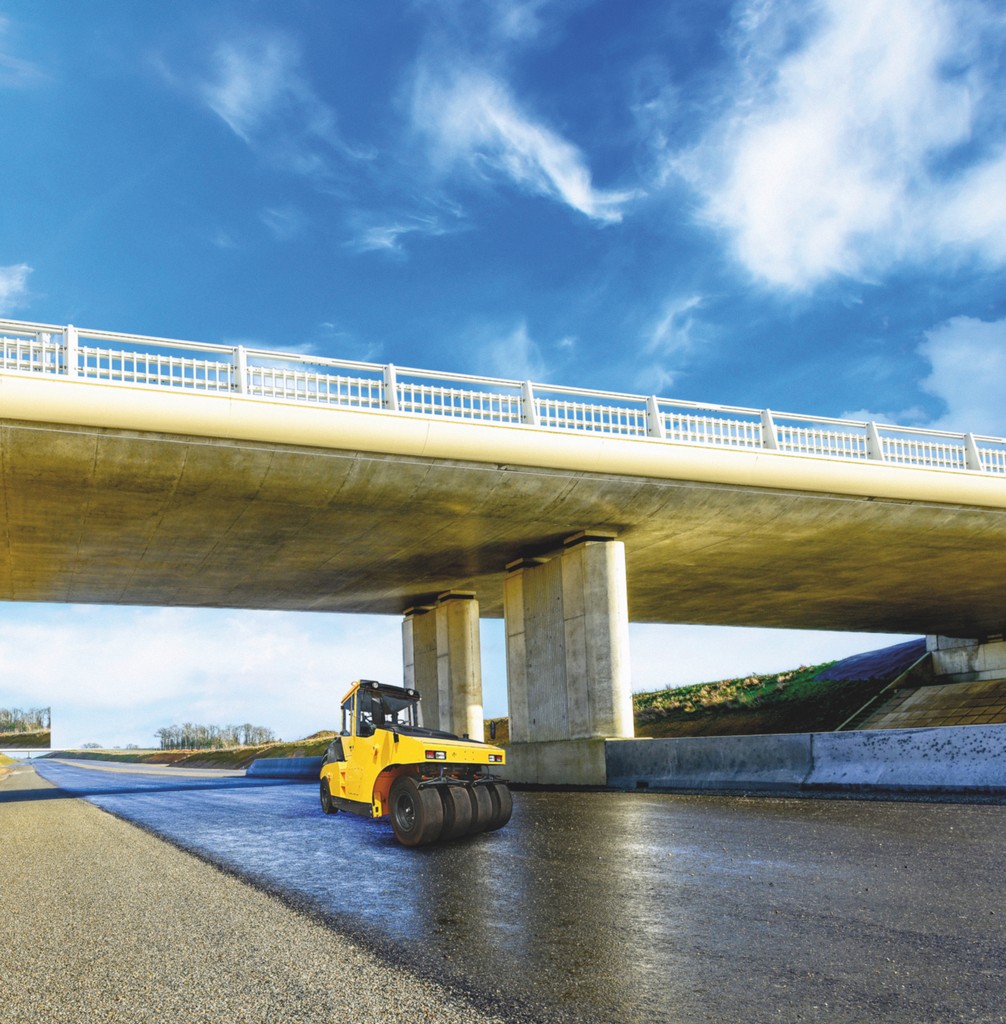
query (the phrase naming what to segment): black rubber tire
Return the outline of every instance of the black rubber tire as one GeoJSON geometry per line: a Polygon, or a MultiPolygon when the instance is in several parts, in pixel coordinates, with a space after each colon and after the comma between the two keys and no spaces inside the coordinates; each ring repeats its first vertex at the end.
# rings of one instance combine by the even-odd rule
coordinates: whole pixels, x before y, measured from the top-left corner
{"type": "Polygon", "coordinates": [[[444,841],[455,839],[467,834],[471,824],[472,806],[470,798],[464,786],[446,785],[438,787],[444,807],[444,826],[440,838],[444,841]]]}
{"type": "Polygon", "coordinates": [[[416,779],[408,774],[397,778],[391,788],[389,796],[389,815],[396,838],[402,845],[413,847],[435,842],[440,838],[444,823],[444,807],[436,786],[420,788],[416,779]]]}
{"type": "Polygon", "coordinates": [[[472,806],[472,820],[468,830],[468,834],[473,834],[485,831],[491,819],[492,813],[492,801],[485,784],[466,786],[472,806]]]}
{"type": "Polygon", "coordinates": [[[322,811],[327,815],[338,813],[338,809],[332,799],[330,792],[329,784],[327,779],[322,779],[320,785],[320,799],[322,811]]]}
{"type": "Polygon", "coordinates": [[[512,814],[513,804],[512,796],[506,783],[499,782],[489,784],[485,787],[489,792],[492,803],[493,811],[490,822],[485,831],[493,831],[501,828],[508,823],[512,814]]]}

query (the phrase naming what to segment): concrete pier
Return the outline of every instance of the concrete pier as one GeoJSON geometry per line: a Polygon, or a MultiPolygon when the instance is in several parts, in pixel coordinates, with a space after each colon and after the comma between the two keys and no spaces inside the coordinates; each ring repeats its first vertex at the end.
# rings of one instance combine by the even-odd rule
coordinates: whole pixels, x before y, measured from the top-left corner
{"type": "Polygon", "coordinates": [[[504,593],[510,722],[509,777],[518,782],[604,784],[604,739],[633,736],[624,546],[609,533],[583,532],[569,537],[556,557],[521,559],[509,564],[504,593]]]}
{"type": "Polygon", "coordinates": [[[481,739],[484,725],[479,627],[479,607],[474,593],[467,591],[447,591],[431,606],[418,606],[407,610],[403,624],[403,656],[405,685],[416,688],[420,693],[424,724],[428,727],[481,739]]]}
{"type": "Polygon", "coordinates": [[[965,639],[930,634],[927,638],[927,649],[931,656],[934,677],[938,683],[956,683],[984,682],[1006,679],[1006,644],[1001,635],[982,639],[965,639]]]}

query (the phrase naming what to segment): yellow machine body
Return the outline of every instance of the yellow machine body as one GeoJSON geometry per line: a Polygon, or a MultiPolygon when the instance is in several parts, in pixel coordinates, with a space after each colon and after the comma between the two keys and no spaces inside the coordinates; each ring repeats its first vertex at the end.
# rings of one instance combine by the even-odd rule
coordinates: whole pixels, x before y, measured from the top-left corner
{"type": "Polygon", "coordinates": [[[421,727],[418,714],[419,696],[416,691],[360,679],[352,684],[342,703],[342,728],[339,737],[330,745],[320,774],[322,807],[328,813],[340,810],[376,819],[390,814],[397,837],[410,846],[435,840],[426,837],[415,843],[407,839],[414,814],[437,817],[438,806],[445,819],[438,833],[435,820],[424,826],[424,835],[442,839],[479,831],[493,831],[509,820],[511,803],[505,782],[491,773],[506,766],[504,748],[421,727]],[[460,827],[468,816],[465,799],[472,804],[471,818],[465,830],[460,827]],[[397,796],[398,814],[391,813],[393,788],[397,796]],[[394,786],[402,776],[408,776],[412,783],[394,786]],[[452,787],[464,790],[465,798],[449,791],[452,787]]]}

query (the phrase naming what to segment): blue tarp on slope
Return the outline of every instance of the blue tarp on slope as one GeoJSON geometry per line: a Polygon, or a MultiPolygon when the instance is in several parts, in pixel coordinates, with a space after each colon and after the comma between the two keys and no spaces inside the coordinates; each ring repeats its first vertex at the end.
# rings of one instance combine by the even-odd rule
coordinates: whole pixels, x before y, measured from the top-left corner
{"type": "Polygon", "coordinates": [[[254,777],[293,779],[318,780],[324,757],[318,756],[314,757],[263,758],[254,760],[246,771],[246,775],[254,777]]]}
{"type": "Polygon", "coordinates": [[[892,681],[926,653],[926,642],[924,637],[908,642],[850,657],[837,662],[817,675],[815,679],[840,681],[853,680],[877,680],[892,681]]]}

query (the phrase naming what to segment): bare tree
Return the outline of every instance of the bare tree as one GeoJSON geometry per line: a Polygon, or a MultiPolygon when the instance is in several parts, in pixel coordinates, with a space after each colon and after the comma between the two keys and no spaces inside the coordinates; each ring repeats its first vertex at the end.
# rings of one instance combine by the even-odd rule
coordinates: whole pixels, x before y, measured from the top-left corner
{"type": "Polygon", "coordinates": [[[13,707],[9,708],[0,708],[0,732],[13,732],[18,733],[42,731],[50,728],[51,718],[51,709],[47,707],[30,708],[24,709],[13,707]]]}
{"type": "Polygon", "coordinates": [[[161,727],[155,733],[162,750],[193,749],[218,749],[237,746],[258,745],[275,741],[275,734],[271,729],[247,723],[240,725],[202,725],[191,723],[161,727]]]}

